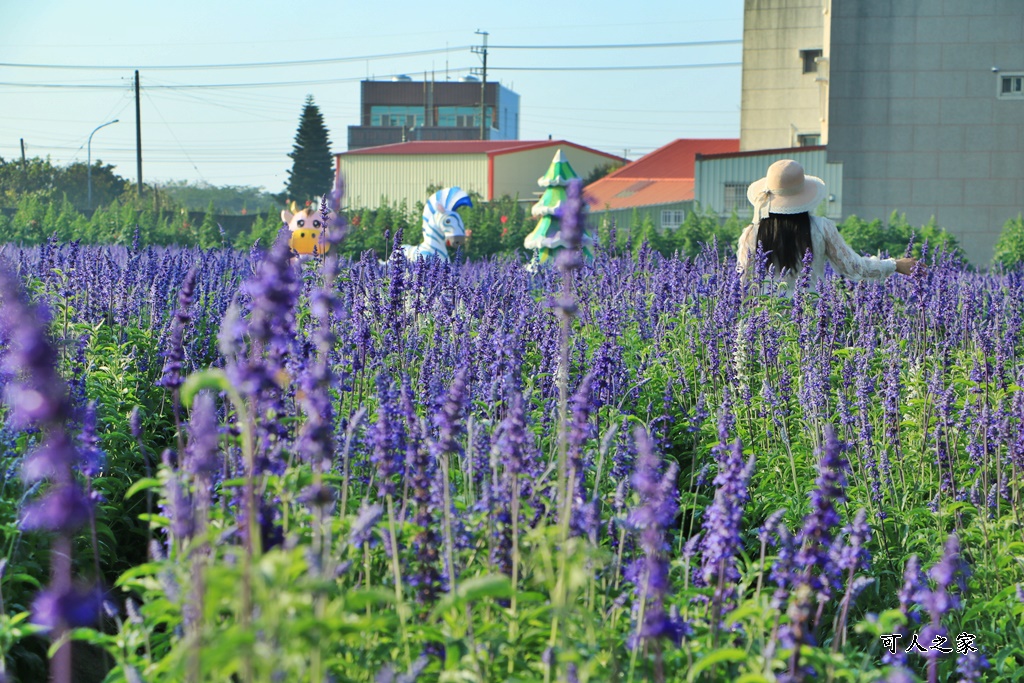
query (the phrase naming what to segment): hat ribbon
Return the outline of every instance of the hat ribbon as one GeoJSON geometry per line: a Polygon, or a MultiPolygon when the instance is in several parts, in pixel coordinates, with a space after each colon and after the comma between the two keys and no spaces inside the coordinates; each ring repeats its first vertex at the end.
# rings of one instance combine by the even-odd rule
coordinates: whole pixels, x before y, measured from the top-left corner
{"type": "Polygon", "coordinates": [[[771,201],[773,196],[785,196],[796,195],[803,191],[803,187],[781,188],[773,190],[766,185],[757,195],[754,203],[755,209],[755,219],[758,223],[762,217],[762,211],[763,209],[766,217],[770,212],[771,201]]]}
{"type": "Polygon", "coordinates": [[[754,204],[755,209],[754,216],[754,221],[759,223],[762,218],[762,210],[765,216],[770,212],[771,199],[773,195],[773,191],[765,186],[756,196],[754,204]]]}

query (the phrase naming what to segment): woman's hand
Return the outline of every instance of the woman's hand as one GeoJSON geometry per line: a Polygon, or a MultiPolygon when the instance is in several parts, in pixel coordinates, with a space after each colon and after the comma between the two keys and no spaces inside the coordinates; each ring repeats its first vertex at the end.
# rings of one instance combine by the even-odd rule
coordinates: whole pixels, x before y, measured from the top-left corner
{"type": "Polygon", "coordinates": [[[900,258],[896,260],[896,272],[905,275],[910,275],[915,273],[915,271],[923,274],[926,270],[924,263],[919,263],[918,259],[912,258],[900,258]]]}

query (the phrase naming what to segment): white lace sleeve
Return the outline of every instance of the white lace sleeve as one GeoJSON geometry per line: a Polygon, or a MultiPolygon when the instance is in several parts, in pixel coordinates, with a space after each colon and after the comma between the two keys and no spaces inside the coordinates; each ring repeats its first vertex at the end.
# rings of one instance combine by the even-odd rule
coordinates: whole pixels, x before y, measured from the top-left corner
{"type": "Polygon", "coordinates": [[[896,269],[896,263],[894,259],[880,259],[876,257],[860,256],[847,244],[832,221],[827,219],[820,219],[825,241],[825,251],[828,259],[836,270],[842,275],[852,280],[857,281],[864,279],[883,279],[893,274],[896,269]]]}
{"type": "Polygon", "coordinates": [[[738,241],[737,260],[737,270],[742,276],[747,277],[746,272],[750,258],[756,251],[757,245],[757,229],[755,225],[748,225],[741,234],[738,241]]]}

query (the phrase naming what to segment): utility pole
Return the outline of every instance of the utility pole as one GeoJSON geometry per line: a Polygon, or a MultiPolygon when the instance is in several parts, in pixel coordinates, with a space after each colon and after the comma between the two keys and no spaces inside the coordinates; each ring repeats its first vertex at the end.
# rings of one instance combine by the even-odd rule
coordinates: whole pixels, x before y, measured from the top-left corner
{"type": "Polygon", "coordinates": [[[20,138],[22,165],[23,171],[25,171],[27,167],[25,147],[24,139],[20,138]]]}
{"type": "Polygon", "coordinates": [[[486,99],[485,101],[487,66],[487,38],[489,34],[485,31],[477,30],[475,33],[482,36],[483,43],[481,47],[473,47],[471,51],[482,56],[482,68],[480,112],[480,140],[486,140],[485,127],[486,99]]]}
{"type": "Polygon", "coordinates": [[[137,161],[137,192],[140,199],[143,195],[142,162],[141,139],[140,99],[139,71],[135,69],[134,76],[136,123],[137,161]]]}

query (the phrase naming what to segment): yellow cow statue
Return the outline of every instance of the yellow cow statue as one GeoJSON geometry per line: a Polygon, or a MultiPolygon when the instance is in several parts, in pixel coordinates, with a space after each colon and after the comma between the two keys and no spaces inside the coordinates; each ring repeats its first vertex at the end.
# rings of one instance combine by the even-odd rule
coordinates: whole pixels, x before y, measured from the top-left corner
{"type": "Polygon", "coordinates": [[[340,174],[336,174],[332,190],[317,202],[307,203],[307,207],[300,210],[295,201],[291,202],[290,209],[281,210],[281,218],[289,230],[289,247],[298,261],[305,261],[316,256],[322,256],[329,252],[332,243],[336,243],[344,237],[346,230],[346,225],[339,213],[343,194],[343,180],[340,174]]]}
{"type": "Polygon", "coordinates": [[[328,228],[337,217],[333,210],[328,211],[326,217],[318,208],[313,206],[299,210],[294,200],[289,209],[282,210],[281,217],[283,221],[288,227],[290,232],[289,247],[299,258],[316,256],[321,256],[329,251],[328,228]]]}

